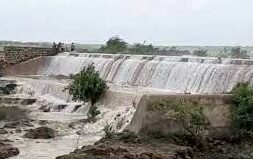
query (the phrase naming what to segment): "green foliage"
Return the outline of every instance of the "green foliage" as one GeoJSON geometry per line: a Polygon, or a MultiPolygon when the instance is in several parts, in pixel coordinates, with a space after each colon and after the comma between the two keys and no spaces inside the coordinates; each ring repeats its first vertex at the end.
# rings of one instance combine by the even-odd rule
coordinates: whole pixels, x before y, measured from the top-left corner
{"type": "Polygon", "coordinates": [[[199,50],[195,50],[193,53],[194,57],[195,56],[205,57],[208,56],[207,51],[208,50],[201,49],[199,50]]]}
{"type": "Polygon", "coordinates": [[[239,84],[233,89],[232,94],[233,92],[233,100],[235,104],[235,107],[233,115],[233,124],[235,127],[236,128],[242,130],[253,131],[253,87],[248,84],[239,84]]]}
{"type": "Polygon", "coordinates": [[[234,58],[240,58],[244,59],[249,58],[249,55],[248,55],[246,50],[242,50],[241,47],[235,47],[231,49],[231,57],[234,58]]]}
{"type": "Polygon", "coordinates": [[[136,44],[131,48],[129,49],[129,53],[138,54],[136,53],[141,54],[150,54],[155,53],[157,49],[153,47],[153,46],[152,44],[148,45],[138,43],[136,44]]]}
{"type": "Polygon", "coordinates": [[[107,124],[105,125],[103,130],[105,133],[105,137],[109,139],[113,137],[116,133],[114,129],[112,124],[105,123],[107,124]]]}
{"type": "Polygon", "coordinates": [[[95,71],[95,68],[93,64],[90,65],[82,70],[79,74],[73,76],[73,80],[66,88],[72,96],[72,100],[77,101],[87,102],[91,102],[91,106],[89,111],[89,115],[91,115],[93,117],[99,114],[100,113],[94,105],[97,101],[103,92],[108,88],[105,81],[100,77],[98,71],[95,71]]]}
{"type": "Polygon", "coordinates": [[[147,108],[152,111],[160,111],[164,113],[170,118],[171,118],[176,121],[181,125],[184,130],[184,134],[195,135],[193,136],[200,134],[207,124],[206,118],[204,117],[203,110],[202,106],[201,106],[196,103],[191,102],[183,100],[179,100],[181,101],[176,101],[168,102],[158,103],[158,105],[147,108]]]}
{"type": "Polygon", "coordinates": [[[127,43],[118,37],[113,37],[111,38],[107,41],[106,46],[102,46],[100,49],[100,51],[110,53],[116,53],[121,52],[127,50],[127,43]]]}

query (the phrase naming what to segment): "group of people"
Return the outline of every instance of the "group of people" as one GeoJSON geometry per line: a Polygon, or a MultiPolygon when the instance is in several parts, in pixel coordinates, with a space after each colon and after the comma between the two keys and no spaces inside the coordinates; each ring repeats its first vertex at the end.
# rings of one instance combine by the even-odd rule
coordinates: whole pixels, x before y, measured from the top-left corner
{"type": "MultiPolygon", "coordinates": [[[[57,45],[54,41],[53,46],[53,50],[55,54],[62,53],[60,52],[65,52],[66,51],[66,47],[65,47],[64,43],[59,42],[57,45]]],[[[74,43],[71,43],[70,50],[71,52],[75,51],[75,47],[74,43]]]]}

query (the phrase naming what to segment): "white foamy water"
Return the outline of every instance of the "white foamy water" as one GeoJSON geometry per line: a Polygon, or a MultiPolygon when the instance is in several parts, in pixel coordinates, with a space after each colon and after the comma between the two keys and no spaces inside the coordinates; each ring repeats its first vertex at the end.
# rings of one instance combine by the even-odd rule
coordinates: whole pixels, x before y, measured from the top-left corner
{"type": "Polygon", "coordinates": [[[25,107],[25,109],[29,110],[29,118],[35,120],[31,123],[35,126],[31,128],[35,128],[41,126],[39,121],[46,121],[46,126],[51,128],[56,131],[56,137],[53,139],[41,140],[27,139],[23,137],[25,130],[30,129],[25,127],[21,127],[22,133],[12,133],[13,134],[0,135],[1,138],[13,140],[12,145],[18,148],[21,153],[17,156],[11,158],[16,159],[53,159],[60,155],[67,154],[74,150],[83,146],[92,144],[102,138],[104,135],[103,127],[107,124],[112,124],[116,131],[122,131],[130,122],[135,112],[135,108],[132,104],[140,99],[141,95],[126,96],[123,92],[122,96],[118,95],[118,100],[124,100],[124,102],[115,102],[111,101],[104,103],[100,101],[97,105],[101,113],[97,117],[97,121],[94,123],[88,123],[84,124],[77,121],[87,118],[87,113],[90,106],[88,103],[83,104],[79,102],[72,102],[68,92],[63,92],[63,90],[70,80],[54,80],[43,77],[35,79],[31,78],[8,77],[17,81],[19,86],[16,90],[16,94],[10,96],[13,96],[23,98],[36,98],[37,102],[31,105],[25,107]],[[50,109],[50,112],[44,112],[38,108],[45,106],[50,109]],[[78,132],[82,132],[77,146],[77,141],[79,137],[78,132]],[[74,126],[70,126],[68,125],[74,122],[74,126]]]}
{"type": "Polygon", "coordinates": [[[52,57],[47,67],[43,68],[43,75],[53,76],[62,75],[67,76],[77,73],[89,64],[93,63],[104,79],[110,83],[117,85],[134,86],[163,89],[175,92],[180,92],[203,93],[209,94],[218,93],[225,93],[231,91],[236,84],[240,82],[248,82],[253,84],[253,60],[233,59],[204,58],[196,57],[171,57],[159,56],[155,57],[151,56],[131,55],[115,55],[93,54],[71,54],[65,53],[65,54],[52,57]]]}

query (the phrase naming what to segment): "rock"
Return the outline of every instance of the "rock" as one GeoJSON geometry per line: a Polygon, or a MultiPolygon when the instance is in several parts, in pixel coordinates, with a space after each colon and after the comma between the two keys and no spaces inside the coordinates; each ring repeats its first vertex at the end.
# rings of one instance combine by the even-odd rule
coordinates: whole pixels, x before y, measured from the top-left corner
{"type": "Polygon", "coordinates": [[[20,129],[16,129],[15,132],[17,133],[21,133],[23,131],[20,129]]]}
{"type": "Polygon", "coordinates": [[[44,112],[50,112],[50,108],[46,105],[44,105],[40,107],[39,110],[42,110],[44,112]]]}
{"type": "Polygon", "coordinates": [[[75,105],[74,109],[71,111],[73,113],[77,111],[82,105],[75,105]]]}
{"type": "Polygon", "coordinates": [[[13,82],[15,81],[1,80],[0,81],[0,94],[5,95],[7,95],[12,94],[12,93],[15,89],[17,86],[18,85],[13,82]]]}
{"type": "Polygon", "coordinates": [[[8,128],[13,129],[17,127],[20,123],[19,121],[15,121],[13,122],[9,122],[4,125],[4,128],[8,128]]]}
{"type": "Polygon", "coordinates": [[[41,125],[47,125],[49,122],[46,120],[40,120],[39,123],[41,125]]]}
{"type": "Polygon", "coordinates": [[[55,136],[55,131],[53,129],[46,127],[38,127],[40,128],[32,129],[28,130],[26,134],[24,136],[25,138],[36,139],[47,139],[54,138],[55,136]]]}
{"type": "Polygon", "coordinates": [[[60,111],[66,108],[68,106],[65,104],[60,104],[56,106],[56,111],[60,111]]]}
{"type": "Polygon", "coordinates": [[[0,129],[0,134],[7,134],[9,132],[5,130],[3,130],[5,129],[0,129]]]}
{"type": "Polygon", "coordinates": [[[4,126],[4,128],[7,128],[12,129],[16,128],[20,126],[31,127],[33,127],[33,124],[30,123],[31,120],[27,119],[25,119],[18,121],[14,121],[6,123],[4,126]]]}
{"type": "Polygon", "coordinates": [[[4,142],[0,141],[0,159],[3,159],[11,157],[16,156],[19,154],[19,150],[16,148],[15,148],[8,144],[2,143],[4,142]]]}

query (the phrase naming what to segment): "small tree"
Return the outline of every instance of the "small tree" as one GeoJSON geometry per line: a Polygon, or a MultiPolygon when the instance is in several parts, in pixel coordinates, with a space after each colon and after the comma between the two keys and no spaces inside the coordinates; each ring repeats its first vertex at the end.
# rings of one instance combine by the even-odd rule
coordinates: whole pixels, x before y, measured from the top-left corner
{"type": "Polygon", "coordinates": [[[206,57],[208,54],[207,55],[207,50],[201,49],[199,50],[195,50],[193,53],[194,56],[206,57]]]}
{"type": "Polygon", "coordinates": [[[244,59],[249,58],[249,55],[247,54],[247,50],[242,50],[241,47],[235,47],[231,49],[231,57],[234,58],[240,58],[244,59]]]}
{"type": "Polygon", "coordinates": [[[253,131],[253,87],[248,84],[239,84],[233,89],[232,94],[233,92],[233,100],[235,104],[235,107],[233,115],[233,124],[237,129],[249,131],[253,131]]]}
{"type": "Polygon", "coordinates": [[[95,106],[94,105],[97,101],[103,92],[108,88],[105,81],[100,77],[98,71],[95,71],[95,68],[93,64],[86,66],[79,74],[73,76],[73,80],[74,79],[66,88],[72,96],[72,100],[76,101],[89,102],[91,103],[91,107],[90,107],[88,115],[90,115],[93,117],[99,114],[99,112],[95,106]]]}
{"type": "Polygon", "coordinates": [[[135,45],[131,48],[129,50],[130,53],[146,54],[153,54],[155,53],[157,49],[151,44],[147,45],[138,43],[137,44],[133,44],[135,45]]]}
{"type": "Polygon", "coordinates": [[[112,53],[116,53],[121,52],[127,50],[127,43],[123,40],[116,36],[111,38],[107,41],[106,46],[102,46],[100,49],[100,51],[105,52],[112,53]]]}

